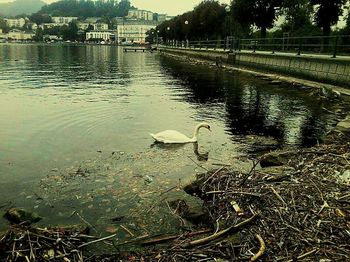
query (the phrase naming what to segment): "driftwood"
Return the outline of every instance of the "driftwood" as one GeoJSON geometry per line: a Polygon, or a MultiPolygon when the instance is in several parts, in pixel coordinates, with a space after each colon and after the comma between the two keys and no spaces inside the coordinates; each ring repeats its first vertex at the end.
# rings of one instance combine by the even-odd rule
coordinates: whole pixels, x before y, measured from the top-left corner
{"type": "Polygon", "coordinates": [[[258,215],[256,214],[246,220],[239,223],[239,224],[232,226],[213,234],[207,237],[200,239],[192,241],[182,246],[182,247],[186,248],[190,248],[191,247],[205,244],[211,241],[215,240],[228,233],[232,231],[238,230],[240,228],[246,225],[255,219],[258,215]]]}
{"type": "Polygon", "coordinates": [[[260,244],[260,248],[258,252],[259,253],[257,253],[249,260],[251,261],[255,261],[257,260],[264,254],[266,247],[265,243],[261,236],[258,234],[256,234],[256,238],[257,238],[260,244]]]}
{"type": "Polygon", "coordinates": [[[155,245],[158,244],[173,240],[178,239],[182,237],[190,237],[202,234],[210,233],[211,229],[205,229],[203,230],[197,231],[186,234],[169,236],[161,237],[149,240],[142,243],[143,246],[155,245]]]}

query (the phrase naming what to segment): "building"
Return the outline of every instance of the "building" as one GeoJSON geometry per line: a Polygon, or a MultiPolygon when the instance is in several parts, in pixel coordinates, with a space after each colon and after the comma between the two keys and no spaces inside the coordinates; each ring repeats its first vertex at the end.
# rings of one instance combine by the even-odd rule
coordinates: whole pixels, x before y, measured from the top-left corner
{"type": "Polygon", "coordinates": [[[131,9],[128,11],[128,15],[125,17],[128,19],[145,20],[149,21],[153,21],[153,19],[154,13],[149,11],[136,9],[131,9]]]}
{"type": "Polygon", "coordinates": [[[11,30],[8,34],[8,39],[17,40],[32,40],[35,35],[33,32],[30,33],[18,30],[11,30]]]}
{"type": "Polygon", "coordinates": [[[39,28],[44,29],[58,27],[60,27],[66,24],[56,23],[43,23],[39,25],[39,28]]]}
{"type": "Polygon", "coordinates": [[[78,28],[81,30],[88,30],[89,26],[92,30],[99,30],[101,31],[110,29],[109,28],[109,27],[107,23],[95,23],[83,22],[79,22],[78,24],[78,28]]]}
{"type": "Polygon", "coordinates": [[[22,28],[26,23],[26,19],[22,18],[16,19],[6,19],[5,17],[4,21],[5,20],[8,26],[12,28],[14,27],[18,28],[22,28]]]}
{"type": "Polygon", "coordinates": [[[89,41],[96,40],[111,41],[115,41],[116,37],[115,32],[112,30],[95,30],[86,33],[86,40],[89,41]]]}
{"type": "Polygon", "coordinates": [[[71,22],[79,20],[78,19],[78,17],[52,17],[53,24],[54,23],[63,25],[67,25],[71,22]]]}
{"type": "Polygon", "coordinates": [[[162,22],[166,21],[167,15],[165,14],[157,14],[156,18],[157,16],[157,21],[161,23],[162,22]]]}
{"type": "Polygon", "coordinates": [[[153,21],[137,20],[117,19],[117,35],[116,40],[119,42],[125,42],[144,43],[146,42],[147,32],[152,29],[156,28],[159,22],[153,21]]]}
{"type": "Polygon", "coordinates": [[[101,17],[88,17],[85,19],[85,23],[91,23],[89,24],[97,23],[100,19],[101,21],[101,17]]]}

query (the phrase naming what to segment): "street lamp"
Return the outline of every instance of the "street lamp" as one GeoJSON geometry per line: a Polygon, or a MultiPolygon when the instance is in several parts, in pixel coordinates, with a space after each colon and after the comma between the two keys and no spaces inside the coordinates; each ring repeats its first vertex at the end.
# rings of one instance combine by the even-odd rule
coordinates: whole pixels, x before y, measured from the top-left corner
{"type": "Polygon", "coordinates": [[[156,36],[157,46],[157,48],[159,44],[158,39],[158,35],[160,31],[158,29],[156,32],[156,36]]]}
{"type": "Polygon", "coordinates": [[[167,35],[166,33],[167,37],[166,42],[169,43],[170,39],[169,41],[170,29],[170,28],[168,25],[167,30],[167,35]]]}
{"type": "Polygon", "coordinates": [[[184,22],[186,26],[186,47],[188,47],[188,29],[187,25],[189,24],[189,21],[187,20],[184,22]]]}
{"type": "Polygon", "coordinates": [[[230,12],[231,12],[231,9],[229,5],[226,5],[225,10],[229,17],[229,21],[228,19],[229,25],[229,36],[227,36],[227,42],[230,47],[230,51],[232,52],[234,43],[233,44],[232,29],[232,20],[230,12]],[[230,43],[231,40],[231,45],[230,43]]]}

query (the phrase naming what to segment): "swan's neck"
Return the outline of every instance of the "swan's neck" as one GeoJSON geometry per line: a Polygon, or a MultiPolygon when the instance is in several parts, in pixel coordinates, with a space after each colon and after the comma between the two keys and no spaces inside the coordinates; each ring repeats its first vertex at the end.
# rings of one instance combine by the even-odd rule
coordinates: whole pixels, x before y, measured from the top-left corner
{"type": "Polygon", "coordinates": [[[198,138],[199,129],[203,126],[200,124],[196,126],[194,130],[193,138],[191,139],[193,142],[197,142],[198,138]]]}

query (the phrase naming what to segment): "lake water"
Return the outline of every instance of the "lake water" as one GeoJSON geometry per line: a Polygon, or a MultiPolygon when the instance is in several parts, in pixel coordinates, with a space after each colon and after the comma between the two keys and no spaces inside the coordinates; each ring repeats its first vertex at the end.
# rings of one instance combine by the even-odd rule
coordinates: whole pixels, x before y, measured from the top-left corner
{"type": "MultiPolygon", "coordinates": [[[[116,232],[121,240],[132,236],[119,226],[123,225],[137,236],[162,232],[175,232],[182,222],[169,211],[167,203],[173,199],[184,198],[194,202],[178,188],[202,170],[195,162],[209,169],[218,163],[235,164],[238,156],[243,156],[250,152],[284,146],[305,146],[315,144],[335,123],[334,115],[323,109],[331,106],[288,85],[272,86],[265,81],[250,75],[226,72],[212,67],[191,65],[152,53],[124,53],[121,48],[107,46],[39,45],[0,44],[0,205],[2,211],[11,206],[19,206],[35,211],[44,217],[40,224],[49,225],[82,223],[82,217],[95,227],[98,234],[116,232]],[[201,129],[198,149],[191,144],[178,146],[163,146],[154,144],[148,133],[173,128],[191,136],[195,124],[202,121],[210,122],[213,133],[201,129]]],[[[244,170],[250,167],[248,161],[238,165],[244,170]]],[[[7,224],[4,220],[0,220],[1,228],[7,224]]]]}

